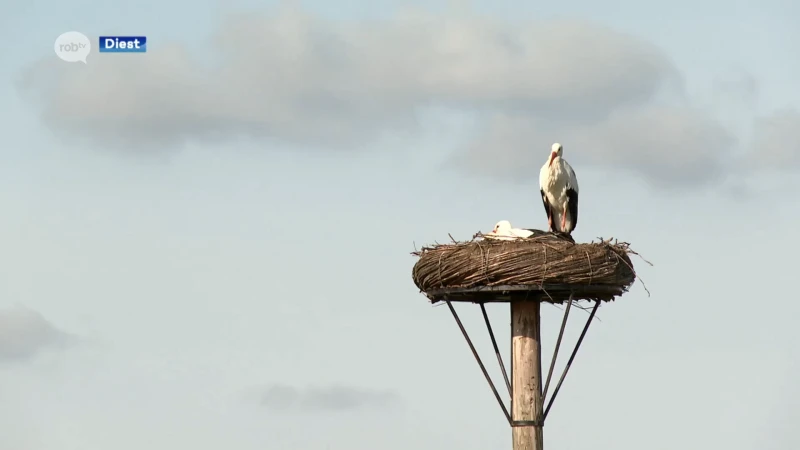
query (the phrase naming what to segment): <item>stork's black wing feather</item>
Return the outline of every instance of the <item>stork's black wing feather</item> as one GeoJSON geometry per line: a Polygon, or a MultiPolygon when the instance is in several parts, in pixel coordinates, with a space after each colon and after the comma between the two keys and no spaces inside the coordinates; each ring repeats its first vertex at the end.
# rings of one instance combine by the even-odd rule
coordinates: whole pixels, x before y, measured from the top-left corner
{"type": "Polygon", "coordinates": [[[543,203],[548,219],[550,218],[552,213],[550,205],[547,199],[547,197],[545,193],[542,189],[540,189],[540,193],[542,198],[543,203]]]}
{"type": "Polygon", "coordinates": [[[529,231],[533,233],[533,235],[540,235],[547,234],[547,232],[543,230],[537,229],[526,229],[524,230],[529,231]]]}
{"type": "Polygon", "coordinates": [[[547,215],[548,223],[555,220],[553,217],[553,212],[552,207],[548,200],[546,195],[543,189],[539,189],[542,197],[543,205],[547,215]]]}
{"type": "Polygon", "coordinates": [[[570,234],[572,230],[574,230],[577,225],[578,219],[578,193],[573,189],[569,187],[566,191],[568,207],[569,212],[571,220],[571,230],[569,230],[570,234]]]}

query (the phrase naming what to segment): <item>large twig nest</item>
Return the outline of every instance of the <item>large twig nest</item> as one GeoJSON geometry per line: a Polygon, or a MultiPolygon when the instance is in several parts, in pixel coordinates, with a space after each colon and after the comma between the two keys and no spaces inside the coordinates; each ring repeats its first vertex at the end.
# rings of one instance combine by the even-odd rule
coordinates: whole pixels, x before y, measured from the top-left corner
{"type": "Polygon", "coordinates": [[[538,295],[542,300],[556,303],[566,301],[572,295],[574,300],[586,299],[610,301],[628,290],[637,277],[629,253],[635,254],[627,243],[605,240],[589,243],[574,243],[552,234],[546,234],[508,241],[484,239],[429,246],[413,254],[419,257],[412,274],[416,286],[434,302],[446,299],[466,301],[509,301],[512,295],[538,295]]]}

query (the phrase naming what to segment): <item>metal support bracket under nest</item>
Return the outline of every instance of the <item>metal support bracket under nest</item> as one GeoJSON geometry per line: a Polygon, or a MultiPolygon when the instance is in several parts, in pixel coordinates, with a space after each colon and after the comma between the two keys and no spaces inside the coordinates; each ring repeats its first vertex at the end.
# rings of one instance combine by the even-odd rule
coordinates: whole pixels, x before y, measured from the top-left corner
{"type": "MultiPolygon", "coordinates": [[[[511,427],[520,427],[531,426],[540,427],[544,425],[545,420],[562,385],[601,302],[600,300],[596,300],[588,318],[558,382],[553,390],[552,397],[547,402],[547,394],[551,381],[555,364],[557,359],[573,300],[571,295],[564,312],[561,326],[552,357],[542,396],[542,407],[546,403],[546,407],[539,410],[544,412],[537,420],[529,421],[514,420],[496,388],[471,340],[450,300],[445,300],[454,318],[491,389],[503,413],[511,427]]],[[[479,303],[496,358],[500,367],[509,395],[513,397],[512,387],[487,314],[484,303],[479,303]]]]}

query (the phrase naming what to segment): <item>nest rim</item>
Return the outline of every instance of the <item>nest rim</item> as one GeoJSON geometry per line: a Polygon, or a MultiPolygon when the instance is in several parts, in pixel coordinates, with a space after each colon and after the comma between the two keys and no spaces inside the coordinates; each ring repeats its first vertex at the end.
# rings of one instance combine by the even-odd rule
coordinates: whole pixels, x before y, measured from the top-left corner
{"type": "Polygon", "coordinates": [[[577,243],[552,233],[511,240],[476,239],[477,235],[472,240],[424,247],[412,253],[419,258],[414,267],[412,274],[415,284],[432,303],[447,301],[481,303],[503,303],[521,301],[537,301],[551,303],[585,300],[609,302],[626,293],[638,278],[629,255],[634,253],[626,242],[600,238],[599,242],[577,243]],[[594,280],[591,252],[596,265],[605,264],[603,273],[594,280]],[[547,279],[547,269],[553,264],[562,271],[547,279]],[[557,257],[550,259],[547,249],[557,257]],[[438,274],[434,273],[433,265],[437,265],[438,274]],[[442,265],[443,261],[446,267],[443,275],[442,265]],[[420,276],[420,264],[424,273],[420,276]]]}

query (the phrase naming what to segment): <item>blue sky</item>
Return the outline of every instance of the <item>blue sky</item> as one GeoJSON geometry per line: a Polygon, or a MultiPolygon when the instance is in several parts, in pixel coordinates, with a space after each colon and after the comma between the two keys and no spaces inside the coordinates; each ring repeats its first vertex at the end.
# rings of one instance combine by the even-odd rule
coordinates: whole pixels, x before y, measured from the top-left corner
{"type": "MultiPolygon", "coordinates": [[[[6,138],[0,149],[0,201],[6,208],[0,265],[0,420],[8,426],[0,438],[0,450],[135,449],[375,449],[510,446],[510,431],[447,309],[430,306],[410,281],[414,246],[486,231],[503,218],[520,227],[545,227],[536,179],[552,142],[559,141],[581,180],[581,219],[574,236],[582,241],[611,236],[627,241],[656,266],[634,261],[652,296],[637,284],[627,296],[601,308],[548,420],[544,440],[552,448],[666,448],[791,449],[800,445],[791,425],[798,420],[800,360],[792,342],[799,305],[783,291],[794,282],[800,160],[800,64],[794,55],[800,34],[791,22],[800,10],[793,2],[672,2],[667,4],[567,2],[519,5],[511,1],[438,4],[357,1],[333,3],[100,2],[85,0],[65,4],[42,0],[11,7],[0,21],[7,46],[0,72],[0,114],[6,138]],[[62,63],[52,52],[54,38],[70,29],[90,34],[147,35],[147,55],[90,55],[88,65],[62,63]],[[296,408],[282,409],[278,396],[296,400],[296,408]]],[[[492,361],[479,310],[459,308],[487,363],[492,361]]],[[[561,311],[544,307],[545,349],[553,348],[561,311]]],[[[499,340],[508,340],[506,311],[489,308],[499,340]]],[[[574,314],[567,342],[577,339],[583,313],[574,314]]]]}

